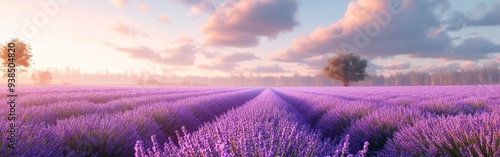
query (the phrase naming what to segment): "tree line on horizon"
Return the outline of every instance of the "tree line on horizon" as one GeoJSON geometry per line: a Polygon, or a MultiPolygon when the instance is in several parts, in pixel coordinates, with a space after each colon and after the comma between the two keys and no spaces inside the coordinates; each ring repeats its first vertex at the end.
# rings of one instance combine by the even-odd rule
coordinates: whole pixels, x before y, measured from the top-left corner
{"type": "MultiPolygon", "coordinates": [[[[81,84],[81,80],[89,81],[104,85],[109,83],[122,81],[121,85],[158,85],[173,86],[177,85],[184,86],[253,86],[251,87],[261,86],[343,86],[340,81],[326,78],[324,74],[308,75],[302,75],[298,73],[288,76],[265,76],[253,74],[251,75],[243,75],[243,73],[236,75],[211,77],[203,76],[168,76],[134,72],[132,73],[82,73],[77,69],[67,68],[65,69],[51,69],[43,70],[41,69],[22,74],[21,75],[26,76],[25,81],[31,80],[35,81],[33,77],[41,74],[46,71],[50,71],[52,78],[50,84],[57,85],[76,85],[81,84]]],[[[402,72],[384,76],[382,75],[368,74],[364,80],[352,83],[351,86],[431,86],[454,85],[500,85],[500,67],[497,65],[491,65],[471,70],[453,70],[433,72],[422,72],[412,71],[405,73],[402,72]]]]}
{"type": "MultiPolygon", "coordinates": [[[[357,82],[353,82],[350,86],[434,86],[457,85],[500,85],[500,67],[491,65],[480,68],[471,70],[454,70],[434,72],[421,72],[411,71],[407,73],[398,73],[386,76],[370,74],[363,80],[357,82]]],[[[213,77],[191,76],[173,76],[150,78],[141,78],[135,75],[135,80],[138,85],[161,85],[162,82],[183,82],[182,85],[198,85],[221,86],[305,86],[344,86],[339,80],[333,80],[325,78],[324,74],[308,75],[301,75],[297,73],[291,76],[254,76],[234,75],[226,77],[213,77]],[[148,84],[149,82],[153,84],[148,84]]]]}

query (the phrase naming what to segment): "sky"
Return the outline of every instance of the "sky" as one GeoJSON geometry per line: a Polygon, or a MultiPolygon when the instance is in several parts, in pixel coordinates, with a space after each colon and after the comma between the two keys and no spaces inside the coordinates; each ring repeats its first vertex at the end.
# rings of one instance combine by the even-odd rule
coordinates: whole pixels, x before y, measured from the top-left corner
{"type": "Polygon", "coordinates": [[[127,71],[145,71],[165,75],[226,76],[237,73],[256,73],[266,75],[288,75],[296,73],[307,75],[320,74],[322,66],[326,65],[326,59],[339,53],[350,52],[358,54],[369,61],[367,72],[386,75],[401,72],[416,71],[433,72],[443,70],[472,69],[500,62],[500,0],[319,0],[121,0],[89,0],[85,1],[67,0],[0,0],[0,41],[4,43],[15,37],[20,38],[32,45],[33,63],[32,69],[57,68],[72,67],[86,73],[104,72],[119,73],[127,71]]]}

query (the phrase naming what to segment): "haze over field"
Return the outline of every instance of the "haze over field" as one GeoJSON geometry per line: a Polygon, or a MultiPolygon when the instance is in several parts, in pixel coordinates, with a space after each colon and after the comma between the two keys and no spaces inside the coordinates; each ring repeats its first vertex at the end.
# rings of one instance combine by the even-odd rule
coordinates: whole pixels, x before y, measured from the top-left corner
{"type": "MultiPolygon", "coordinates": [[[[33,48],[33,67],[29,70],[61,69],[79,69],[80,73],[103,74],[125,74],[146,72],[166,76],[229,76],[234,75],[291,76],[295,73],[303,75],[315,75],[321,73],[321,67],[325,65],[327,58],[346,51],[357,53],[369,61],[368,73],[386,75],[409,71],[432,72],[443,70],[467,70],[500,63],[500,15],[500,1],[496,0],[467,1],[463,0],[433,0],[429,1],[407,0],[360,0],[356,1],[344,0],[339,1],[323,0],[199,0],[195,1],[181,0],[148,1],[120,0],[83,1],[41,0],[38,5],[29,0],[0,1],[0,18],[5,21],[0,24],[1,35],[0,41],[5,42],[14,37],[25,39],[33,48]]],[[[61,79],[57,84],[68,80],[61,79]]],[[[73,80],[85,79],[81,77],[73,80]]]]}

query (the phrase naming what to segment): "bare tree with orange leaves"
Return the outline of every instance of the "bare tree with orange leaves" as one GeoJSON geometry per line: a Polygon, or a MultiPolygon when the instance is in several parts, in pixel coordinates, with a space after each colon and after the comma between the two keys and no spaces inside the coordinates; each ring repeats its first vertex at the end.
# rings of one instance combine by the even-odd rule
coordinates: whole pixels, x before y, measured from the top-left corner
{"type": "Polygon", "coordinates": [[[25,42],[17,38],[14,38],[4,44],[0,45],[0,54],[2,70],[4,73],[4,77],[6,77],[7,73],[6,73],[9,62],[9,43],[14,43],[15,45],[14,50],[15,48],[15,58],[14,62],[16,66],[16,71],[23,72],[28,71],[25,69],[31,66],[31,61],[32,54],[30,45],[25,43],[25,42]]]}

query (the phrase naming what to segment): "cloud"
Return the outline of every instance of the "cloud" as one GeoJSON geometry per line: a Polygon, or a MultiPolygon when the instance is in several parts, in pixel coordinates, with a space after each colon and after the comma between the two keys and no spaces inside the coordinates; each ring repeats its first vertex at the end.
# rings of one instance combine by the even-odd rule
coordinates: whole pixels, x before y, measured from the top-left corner
{"type": "MultiPolygon", "coordinates": [[[[471,70],[476,69],[481,67],[478,62],[468,61],[465,61],[461,62],[447,62],[440,65],[417,66],[407,68],[397,69],[387,69],[383,68],[386,66],[380,66],[381,69],[393,74],[396,72],[403,72],[403,73],[412,71],[421,72],[432,73],[441,72],[454,71],[459,70],[457,71],[467,70],[471,70]],[[392,70],[396,70],[394,72],[392,70]]],[[[496,66],[498,65],[494,62],[487,62],[482,65],[492,65],[496,66]]]]}
{"type": "Polygon", "coordinates": [[[373,62],[369,60],[367,63],[368,67],[366,68],[366,72],[370,74],[376,74],[378,69],[382,69],[384,67],[379,65],[373,63],[373,62]]]}
{"type": "Polygon", "coordinates": [[[191,9],[191,13],[189,15],[191,16],[200,14],[202,11],[200,8],[196,7],[191,7],[190,11],[191,9]]]}
{"type": "Polygon", "coordinates": [[[116,47],[115,49],[122,52],[129,54],[129,57],[137,59],[143,59],[151,61],[157,63],[166,65],[181,66],[185,66],[194,65],[196,58],[194,54],[195,53],[190,46],[186,45],[185,45],[162,51],[157,51],[145,46],[125,48],[120,47],[116,47]]]}
{"type": "Polygon", "coordinates": [[[174,42],[175,43],[189,43],[197,52],[199,54],[203,55],[205,58],[210,59],[216,58],[218,55],[219,54],[218,51],[207,49],[209,48],[204,45],[196,44],[194,40],[190,37],[187,35],[184,34],[182,35],[177,36],[174,42]]]}
{"type": "Polygon", "coordinates": [[[458,70],[460,69],[460,64],[458,63],[445,63],[444,65],[440,65],[422,66],[418,66],[413,70],[424,72],[439,72],[443,71],[458,70]]]}
{"type": "Polygon", "coordinates": [[[211,12],[215,11],[218,5],[212,0],[169,0],[171,1],[183,4],[185,6],[186,6],[190,7],[193,14],[197,14],[203,11],[206,12],[211,12]]]}
{"type": "Polygon", "coordinates": [[[141,6],[139,8],[140,11],[144,12],[148,12],[150,10],[150,6],[147,4],[141,4],[141,6]]]}
{"type": "Polygon", "coordinates": [[[477,64],[470,61],[465,61],[467,62],[464,62],[460,64],[460,68],[464,70],[470,70],[475,69],[479,67],[477,64]]]}
{"type": "Polygon", "coordinates": [[[444,58],[448,60],[455,59],[470,60],[485,59],[489,58],[488,54],[491,53],[495,53],[500,52],[500,45],[492,42],[492,41],[488,39],[483,37],[477,36],[478,37],[474,37],[466,39],[460,44],[456,47],[454,48],[453,53],[449,54],[444,58]]]}
{"type": "Polygon", "coordinates": [[[205,64],[197,65],[198,68],[206,70],[217,70],[225,72],[231,72],[235,70],[239,65],[238,65],[234,63],[214,63],[210,64],[205,64]]]}
{"type": "Polygon", "coordinates": [[[389,70],[400,70],[409,69],[410,67],[410,63],[408,62],[395,62],[397,63],[393,63],[383,66],[382,65],[382,69],[389,70]]]}
{"type": "Polygon", "coordinates": [[[133,47],[123,48],[125,47],[119,47],[110,45],[117,50],[128,54],[132,58],[138,59],[142,59],[165,65],[180,66],[185,66],[194,65],[196,58],[195,54],[199,53],[198,49],[194,44],[192,40],[184,39],[186,41],[179,40],[178,43],[171,47],[164,50],[155,50],[151,48],[145,46],[133,47]]]}
{"type": "Polygon", "coordinates": [[[256,59],[260,59],[252,53],[246,52],[236,52],[238,53],[233,53],[217,57],[215,61],[218,63],[232,63],[239,62],[248,61],[256,59]]]}
{"type": "Polygon", "coordinates": [[[258,73],[280,73],[287,72],[277,64],[269,66],[258,66],[252,69],[253,72],[258,73]]]}
{"type": "Polygon", "coordinates": [[[295,0],[246,0],[238,2],[232,6],[230,5],[223,5],[219,6],[214,14],[212,14],[208,22],[202,27],[202,31],[205,35],[205,40],[207,44],[214,46],[245,47],[253,47],[258,45],[259,41],[259,37],[276,38],[281,32],[291,31],[298,23],[295,18],[296,13],[298,9],[298,2],[295,0]]]}
{"type": "Polygon", "coordinates": [[[307,58],[304,59],[304,63],[303,64],[307,65],[314,68],[322,67],[326,65],[327,60],[327,56],[325,55],[318,55],[320,56],[316,56],[307,58]]]}
{"type": "Polygon", "coordinates": [[[178,36],[177,36],[175,40],[175,42],[180,43],[186,43],[193,44],[194,42],[194,40],[192,38],[185,34],[183,34],[178,36]]]}
{"type": "Polygon", "coordinates": [[[114,31],[123,35],[125,35],[131,37],[136,37],[143,36],[141,37],[146,37],[150,36],[146,33],[142,32],[138,29],[132,26],[120,23],[115,23],[110,25],[110,29],[114,31]]]}
{"type": "Polygon", "coordinates": [[[460,30],[465,27],[476,26],[495,26],[500,25],[500,11],[500,2],[495,1],[490,3],[490,5],[480,2],[472,12],[464,13],[465,12],[454,11],[452,14],[450,19],[446,21],[447,23],[447,29],[450,30],[456,31],[460,30]]]}
{"type": "Polygon", "coordinates": [[[122,8],[126,6],[127,5],[127,1],[125,0],[110,0],[111,4],[117,7],[122,8]]]}
{"type": "Polygon", "coordinates": [[[125,52],[129,54],[129,57],[139,59],[155,59],[160,58],[158,53],[150,48],[145,46],[140,46],[138,47],[132,47],[128,48],[116,47],[115,49],[119,51],[125,52]]]}
{"type": "Polygon", "coordinates": [[[469,61],[464,61],[466,62],[456,63],[446,63],[443,65],[422,66],[418,66],[414,68],[411,68],[414,70],[424,72],[439,72],[443,71],[460,70],[470,70],[475,69],[480,67],[477,63],[469,61]]]}
{"type": "Polygon", "coordinates": [[[499,67],[500,69],[500,56],[496,56],[496,58],[490,61],[488,61],[484,63],[483,62],[483,66],[488,66],[499,67]]]}
{"type": "Polygon", "coordinates": [[[182,44],[184,45],[177,46],[173,48],[165,50],[163,53],[163,60],[162,60],[165,64],[180,65],[194,65],[194,63],[196,59],[195,53],[197,52],[195,46],[190,44],[182,44]]]}
{"type": "Polygon", "coordinates": [[[171,21],[171,20],[169,16],[165,14],[160,14],[158,17],[158,21],[168,23],[172,22],[171,21]]]}
{"type": "Polygon", "coordinates": [[[201,64],[197,66],[198,68],[208,70],[217,70],[225,72],[231,72],[235,70],[240,66],[236,63],[258,59],[260,58],[256,56],[252,53],[246,52],[238,52],[236,53],[232,53],[216,57],[210,64],[201,64]]]}
{"type": "Polygon", "coordinates": [[[446,1],[438,0],[432,1],[410,0],[399,1],[397,0],[359,0],[357,1],[351,1],[343,18],[337,22],[327,27],[321,27],[314,30],[311,34],[299,37],[295,39],[292,46],[282,51],[276,53],[274,60],[288,62],[304,62],[304,58],[333,53],[350,52],[358,53],[363,57],[370,59],[390,57],[396,55],[404,55],[421,58],[438,57],[450,52],[452,48],[452,40],[443,29],[441,25],[440,18],[435,12],[441,8],[446,8],[447,4],[446,1]]]}

